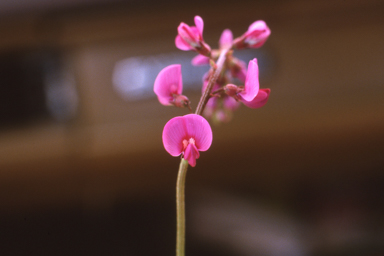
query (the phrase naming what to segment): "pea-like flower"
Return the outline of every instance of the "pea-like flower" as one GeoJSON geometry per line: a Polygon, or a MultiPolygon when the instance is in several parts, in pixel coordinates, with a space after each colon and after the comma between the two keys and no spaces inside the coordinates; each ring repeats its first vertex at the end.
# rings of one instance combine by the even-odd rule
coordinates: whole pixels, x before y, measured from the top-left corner
{"type": "MultiPolygon", "coordinates": [[[[218,94],[210,98],[207,103],[204,110],[203,114],[214,123],[218,123],[229,122],[232,118],[234,111],[239,107],[240,103],[235,100],[234,98],[229,96],[225,94],[218,94]]],[[[214,84],[212,91],[220,91],[220,84],[214,84]]],[[[202,93],[204,93],[208,83],[206,79],[203,83],[202,93]]]]}
{"type": "Polygon", "coordinates": [[[178,34],[175,39],[175,46],[181,50],[187,51],[190,50],[194,50],[201,54],[205,56],[209,56],[210,54],[211,48],[204,42],[203,37],[203,32],[204,24],[203,19],[199,16],[195,16],[194,21],[196,26],[190,26],[182,22],[178,27],[178,34]]]}
{"type": "Polygon", "coordinates": [[[259,72],[257,60],[256,58],[249,62],[248,69],[246,77],[244,86],[237,86],[233,84],[227,84],[224,88],[225,93],[230,96],[241,102],[245,105],[251,108],[258,108],[264,106],[267,102],[270,93],[270,89],[259,89],[259,72]]]}
{"type": "Polygon", "coordinates": [[[249,48],[258,48],[262,46],[266,41],[270,35],[271,33],[270,29],[269,28],[264,21],[260,20],[258,20],[251,24],[248,29],[243,35],[238,38],[237,37],[234,41],[234,47],[238,49],[249,48]]]}
{"type": "Polygon", "coordinates": [[[267,103],[270,93],[270,89],[266,88],[267,89],[260,89],[258,92],[258,93],[254,99],[250,101],[244,101],[243,99],[242,103],[248,107],[254,109],[262,107],[267,103]]]}
{"type": "Polygon", "coordinates": [[[200,156],[199,151],[204,151],[208,150],[212,142],[212,130],[207,120],[202,116],[194,114],[187,114],[189,115],[175,117],[168,121],[164,128],[162,136],[163,144],[166,151],[173,156],[178,156],[183,154],[183,158],[187,160],[189,164],[193,167],[196,165],[196,161],[200,156]]]}
{"type": "Polygon", "coordinates": [[[174,64],[164,68],[164,69],[160,71],[155,81],[154,86],[154,91],[157,96],[160,103],[166,106],[173,105],[177,107],[189,107],[189,101],[187,97],[183,95],[181,95],[183,87],[182,81],[181,68],[181,64],[174,64]]]}
{"type": "MultiPolygon", "coordinates": [[[[220,54],[220,50],[225,49],[223,48],[228,48],[228,49],[232,47],[233,37],[231,30],[227,29],[225,29],[222,33],[219,41],[219,45],[220,49],[218,50],[212,50],[211,53],[211,58],[212,58],[216,61],[220,54]]],[[[199,54],[192,59],[191,63],[196,66],[205,65],[209,64],[210,60],[210,58],[201,54],[199,54]]]]}

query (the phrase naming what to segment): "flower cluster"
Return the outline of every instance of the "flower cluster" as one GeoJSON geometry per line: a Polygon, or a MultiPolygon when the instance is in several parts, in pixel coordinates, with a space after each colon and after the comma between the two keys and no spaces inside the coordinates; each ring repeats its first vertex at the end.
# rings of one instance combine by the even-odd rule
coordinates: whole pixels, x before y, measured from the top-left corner
{"type": "MultiPolygon", "coordinates": [[[[258,48],[265,43],[271,32],[265,22],[260,20],[252,23],[244,34],[237,38],[233,39],[233,33],[228,29],[224,30],[220,38],[218,49],[213,49],[204,41],[203,36],[204,23],[202,17],[196,16],[194,20],[196,26],[190,26],[182,22],[178,28],[178,34],[175,39],[175,47],[185,51],[192,50],[199,54],[191,60],[193,65],[211,65],[211,69],[203,76],[202,97],[195,113],[173,118],[165,126],[163,132],[163,143],[167,152],[174,156],[182,155],[192,167],[196,165],[196,160],[200,156],[199,151],[205,151],[210,147],[212,140],[212,131],[207,120],[203,118],[202,114],[213,121],[226,122],[232,118],[232,112],[242,104],[250,108],[260,108],[266,104],[270,93],[270,89],[259,89],[259,73],[258,62],[256,58],[249,61],[247,69],[245,62],[233,56],[233,49],[258,48]],[[235,85],[233,82],[234,77],[241,81],[242,85],[235,85]]],[[[183,84],[182,85],[181,65],[175,64],[163,69],[158,75],[154,84],[154,91],[161,104],[168,106],[187,107],[192,111],[188,98],[182,94],[183,84]]]]}

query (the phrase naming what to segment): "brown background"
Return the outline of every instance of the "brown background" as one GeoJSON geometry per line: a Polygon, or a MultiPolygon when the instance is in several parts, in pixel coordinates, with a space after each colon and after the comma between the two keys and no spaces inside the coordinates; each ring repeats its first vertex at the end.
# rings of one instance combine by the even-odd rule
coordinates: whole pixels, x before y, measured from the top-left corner
{"type": "MultiPolygon", "coordinates": [[[[187,180],[187,213],[194,226],[205,223],[203,219],[204,200],[220,201],[216,209],[230,204],[232,196],[245,201],[247,205],[268,211],[268,221],[263,222],[256,211],[250,210],[249,223],[270,223],[275,223],[274,214],[284,218],[293,228],[296,244],[303,255],[383,255],[384,227],[383,209],[384,133],[384,3],[380,1],[243,1],[233,2],[198,1],[193,4],[173,1],[77,2],[53,5],[39,4],[21,7],[12,6],[0,15],[0,51],[3,56],[10,52],[20,52],[37,49],[56,49],[76,79],[79,104],[76,116],[68,122],[55,122],[48,118],[4,128],[0,131],[0,232],[5,238],[2,245],[5,255],[168,255],[173,253],[173,238],[175,231],[173,194],[179,160],[168,155],[162,147],[161,132],[164,125],[172,116],[185,114],[184,110],[162,107],[154,97],[142,101],[126,102],[113,90],[111,79],[114,65],[117,61],[134,56],[147,56],[178,51],[173,44],[177,26],[182,21],[192,25],[194,15],[199,14],[205,21],[204,39],[215,48],[222,29],[229,28],[239,37],[254,20],[264,19],[273,32],[263,48],[273,60],[269,75],[261,75],[261,86],[272,90],[270,100],[265,107],[255,110],[240,108],[231,123],[213,127],[214,141],[210,150],[202,154],[195,168],[190,168],[187,180]]],[[[273,250],[237,249],[229,243],[235,238],[201,238],[200,229],[191,227],[188,234],[188,254],[275,255],[273,250]]],[[[254,235],[252,244],[270,244],[274,249],[273,238],[262,237],[265,233],[254,235]]],[[[235,206],[222,211],[230,211],[229,219],[241,218],[235,206]]],[[[192,90],[187,94],[195,104],[200,96],[192,90]]],[[[276,255],[294,255],[290,249],[283,249],[276,255]]],[[[219,229],[214,222],[207,222],[213,230],[219,229]]],[[[219,232],[213,236],[224,236],[219,232]]]]}

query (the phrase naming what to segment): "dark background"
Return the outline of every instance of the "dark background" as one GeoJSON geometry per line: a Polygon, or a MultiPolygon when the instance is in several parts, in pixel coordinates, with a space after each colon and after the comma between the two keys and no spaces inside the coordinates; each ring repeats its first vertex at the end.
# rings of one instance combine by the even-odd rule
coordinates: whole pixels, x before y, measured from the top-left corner
{"type": "MultiPolygon", "coordinates": [[[[192,25],[194,15],[200,15],[205,21],[204,38],[214,48],[223,29],[230,28],[236,37],[241,35],[254,20],[264,19],[272,30],[271,37],[262,48],[247,52],[246,57],[259,59],[261,87],[272,90],[268,105],[255,111],[241,106],[230,123],[213,125],[214,141],[209,151],[202,153],[196,167],[188,169],[186,195],[187,205],[187,255],[384,255],[384,157],[384,15],[384,2],[375,0],[361,1],[207,1],[45,1],[4,1],[0,3],[0,235],[0,250],[2,255],[174,255],[175,233],[175,185],[179,159],[168,155],[162,147],[161,132],[165,123],[174,116],[186,114],[186,110],[162,107],[151,91],[151,80],[168,61],[194,57],[193,53],[179,52],[173,44],[180,21],[192,25]],[[153,64],[150,69],[136,74],[147,78],[141,99],[119,94],[112,80],[116,63],[134,57],[141,69],[153,64]]],[[[199,98],[201,84],[188,84],[185,91],[195,108],[199,98]]],[[[182,67],[184,77],[195,71],[188,63],[182,67]]],[[[134,76],[128,84],[136,85],[134,76]]]]}

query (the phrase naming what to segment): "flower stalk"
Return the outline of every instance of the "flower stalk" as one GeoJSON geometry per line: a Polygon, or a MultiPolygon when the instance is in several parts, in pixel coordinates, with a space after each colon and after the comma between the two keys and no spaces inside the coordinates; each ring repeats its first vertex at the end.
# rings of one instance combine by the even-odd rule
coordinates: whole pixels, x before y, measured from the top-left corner
{"type": "Polygon", "coordinates": [[[178,174],[176,189],[176,196],[177,218],[177,226],[176,247],[176,256],[185,256],[185,185],[186,175],[188,167],[188,161],[182,158],[180,164],[178,174]]]}
{"type": "MultiPolygon", "coordinates": [[[[188,167],[188,161],[181,157],[178,174],[176,189],[177,226],[176,243],[176,256],[185,256],[185,185],[186,175],[188,167]]],[[[214,71],[209,80],[207,87],[198,104],[195,114],[202,115],[204,108],[208,101],[210,97],[210,93],[219,76],[221,72],[226,59],[226,55],[229,50],[229,48],[221,51],[221,53],[216,63],[214,71]]]]}
{"type": "Polygon", "coordinates": [[[215,66],[214,71],[209,80],[209,82],[200,100],[196,109],[195,114],[200,115],[203,113],[205,106],[209,100],[212,89],[217,80],[218,79],[221,72],[226,59],[226,56],[229,50],[229,48],[227,48],[222,50],[218,59],[215,66]]]}

